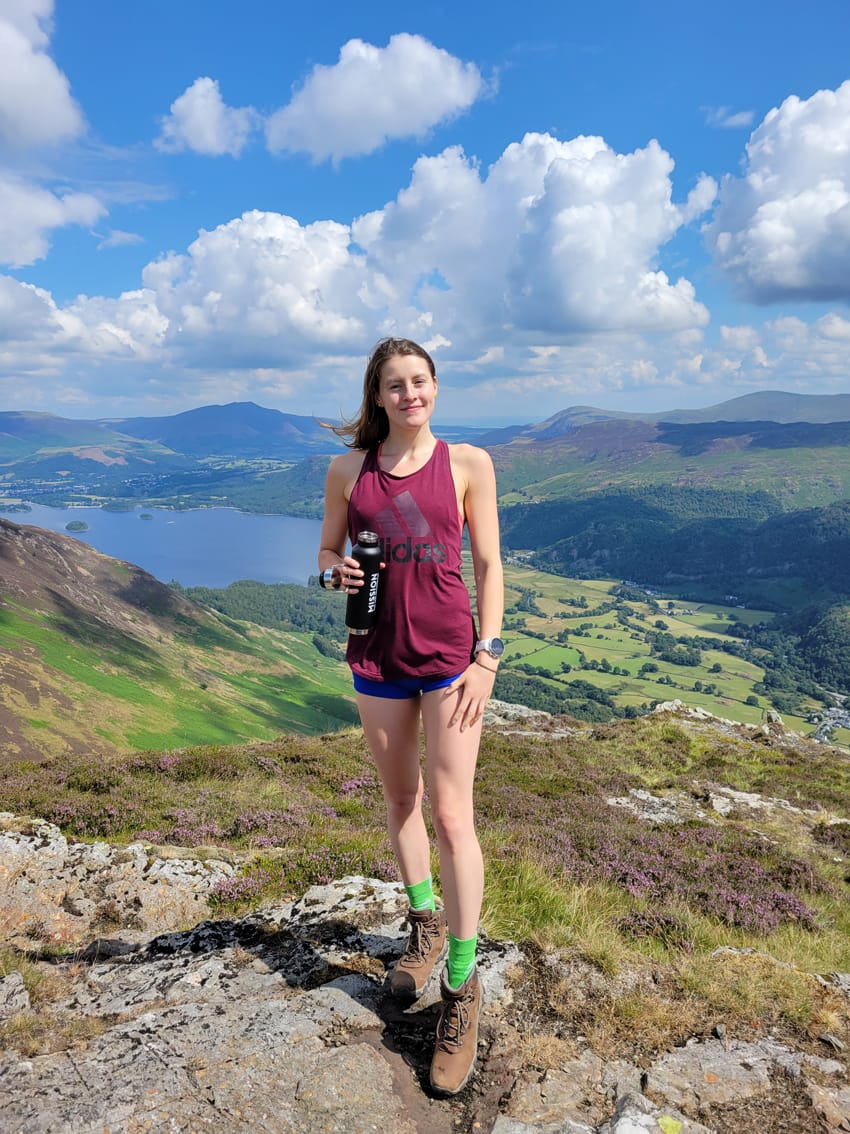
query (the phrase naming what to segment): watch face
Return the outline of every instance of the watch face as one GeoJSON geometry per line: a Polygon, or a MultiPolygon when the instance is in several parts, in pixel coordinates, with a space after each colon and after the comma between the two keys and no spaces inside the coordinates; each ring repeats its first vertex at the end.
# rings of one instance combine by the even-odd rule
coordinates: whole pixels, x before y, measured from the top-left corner
{"type": "Polygon", "coordinates": [[[489,639],[484,639],[477,643],[474,651],[476,655],[480,652],[486,652],[491,656],[497,658],[501,656],[504,652],[505,646],[501,638],[494,637],[489,639]]]}

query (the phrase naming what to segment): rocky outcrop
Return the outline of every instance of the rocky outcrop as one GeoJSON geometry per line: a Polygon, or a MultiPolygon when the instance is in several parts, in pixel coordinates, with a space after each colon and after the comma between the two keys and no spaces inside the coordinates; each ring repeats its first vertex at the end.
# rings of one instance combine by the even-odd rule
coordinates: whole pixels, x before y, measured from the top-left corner
{"type": "MultiPolygon", "coordinates": [[[[638,1064],[593,1047],[579,1035],[566,1036],[529,1004],[545,1000],[535,984],[542,973],[586,996],[604,995],[606,977],[588,966],[483,938],[479,961],[485,999],[476,1079],[456,1100],[436,1099],[427,1087],[439,991],[436,973],[418,1003],[404,1010],[386,993],[386,975],[402,947],[405,900],[400,885],[354,876],[309,889],[299,900],[261,909],[243,918],[205,919],[185,930],[179,923],[203,902],[216,873],[229,878],[234,865],[182,855],[160,860],[152,850],[69,844],[46,825],[7,822],[0,861],[19,865],[3,874],[0,891],[7,917],[18,898],[27,906],[48,876],[56,885],[40,896],[40,917],[61,928],[60,941],[74,936],[80,948],[51,962],[26,959],[0,982],[0,1022],[6,1018],[7,1051],[0,1056],[0,1127],[9,1134],[66,1134],[185,1131],[352,1134],[386,1130],[387,1134],[606,1134],[786,1131],[850,1130],[850,1091],[840,1050],[798,1051],[768,1036],[752,1042],[702,1036],[638,1064]],[[79,888],[78,909],[113,877],[121,892],[152,885],[175,900],[143,901],[138,916],[159,928],[117,927],[112,935],[86,941],[85,912],[67,915],[77,922],[50,922],[46,906],[56,904],[70,877],[79,888]],[[66,1023],[62,1041],[27,1055],[27,1026],[45,1028],[53,1019],[66,1023]],[[27,987],[33,967],[50,972],[57,986],[34,1010],[27,987]],[[533,1032],[554,1046],[547,1070],[528,1057],[528,1037],[533,1032]]],[[[32,929],[12,920],[13,939],[32,941],[32,929]]],[[[842,996],[850,989],[850,976],[833,981],[842,996]]]]}
{"type": "Polygon", "coordinates": [[[209,899],[216,885],[234,876],[234,865],[220,857],[225,851],[205,859],[196,852],[154,852],[140,843],[114,847],[107,843],[69,843],[56,826],[41,820],[19,819],[7,813],[0,813],[0,926],[7,941],[21,949],[91,944],[98,936],[113,936],[119,926],[123,943],[138,942],[177,925],[192,924],[212,914],[209,899]]]}

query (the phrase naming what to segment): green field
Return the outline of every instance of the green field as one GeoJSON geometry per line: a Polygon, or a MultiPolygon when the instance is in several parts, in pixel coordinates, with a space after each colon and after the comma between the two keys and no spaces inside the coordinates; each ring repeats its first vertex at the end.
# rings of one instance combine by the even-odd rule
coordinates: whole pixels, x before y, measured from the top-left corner
{"type": "MultiPolygon", "coordinates": [[[[617,581],[575,579],[539,572],[512,561],[506,567],[505,655],[502,664],[504,670],[546,684],[555,696],[568,692],[570,681],[584,680],[611,696],[618,709],[649,707],[654,702],[678,699],[730,720],[751,724],[759,723],[772,702],[763,694],[756,693],[753,688],[764,679],[764,669],[758,662],[735,656],[722,648],[739,640],[724,633],[734,621],[747,626],[774,619],[770,612],[711,603],[686,602],[663,594],[645,594],[644,601],[617,598],[612,592],[618,585],[617,581]],[[676,639],[697,637],[715,642],[700,649],[698,665],[685,665],[659,659],[646,635],[662,629],[676,639]],[[535,673],[524,673],[519,666],[532,666],[535,673]],[[657,667],[651,671],[639,672],[648,663],[657,667]],[[758,704],[746,703],[755,696],[758,704]]],[[[818,702],[803,698],[801,715],[782,714],[786,725],[807,735],[815,730],[804,714],[819,707],[818,702]]],[[[848,742],[838,731],[834,742],[848,742]]]]}

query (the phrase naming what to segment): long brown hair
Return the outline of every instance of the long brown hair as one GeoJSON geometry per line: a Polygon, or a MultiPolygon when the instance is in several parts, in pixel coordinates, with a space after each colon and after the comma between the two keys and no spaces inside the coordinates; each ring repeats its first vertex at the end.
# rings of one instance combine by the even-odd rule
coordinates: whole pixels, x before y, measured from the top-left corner
{"type": "Polygon", "coordinates": [[[412,340],[392,337],[379,340],[368,359],[363,382],[363,395],[359,411],[354,417],[337,426],[331,426],[334,432],[345,440],[349,448],[367,450],[375,448],[389,435],[389,424],[386,412],[378,403],[381,368],[388,359],[400,355],[415,355],[421,357],[427,364],[432,377],[436,377],[435,363],[426,350],[412,340]]]}

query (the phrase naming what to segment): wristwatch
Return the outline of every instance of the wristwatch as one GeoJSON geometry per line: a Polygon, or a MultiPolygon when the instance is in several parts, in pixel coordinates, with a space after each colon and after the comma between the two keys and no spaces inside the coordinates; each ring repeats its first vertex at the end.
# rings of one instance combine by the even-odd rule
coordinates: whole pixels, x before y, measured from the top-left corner
{"type": "Polygon", "coordinates": [[[495,659],[501,657],[505,649],[505,645],[502,639],[498,637],[493,637],[479,640],[474,647],[473,656],[476,657],[481,652],[485,652],[495,659]]]}

